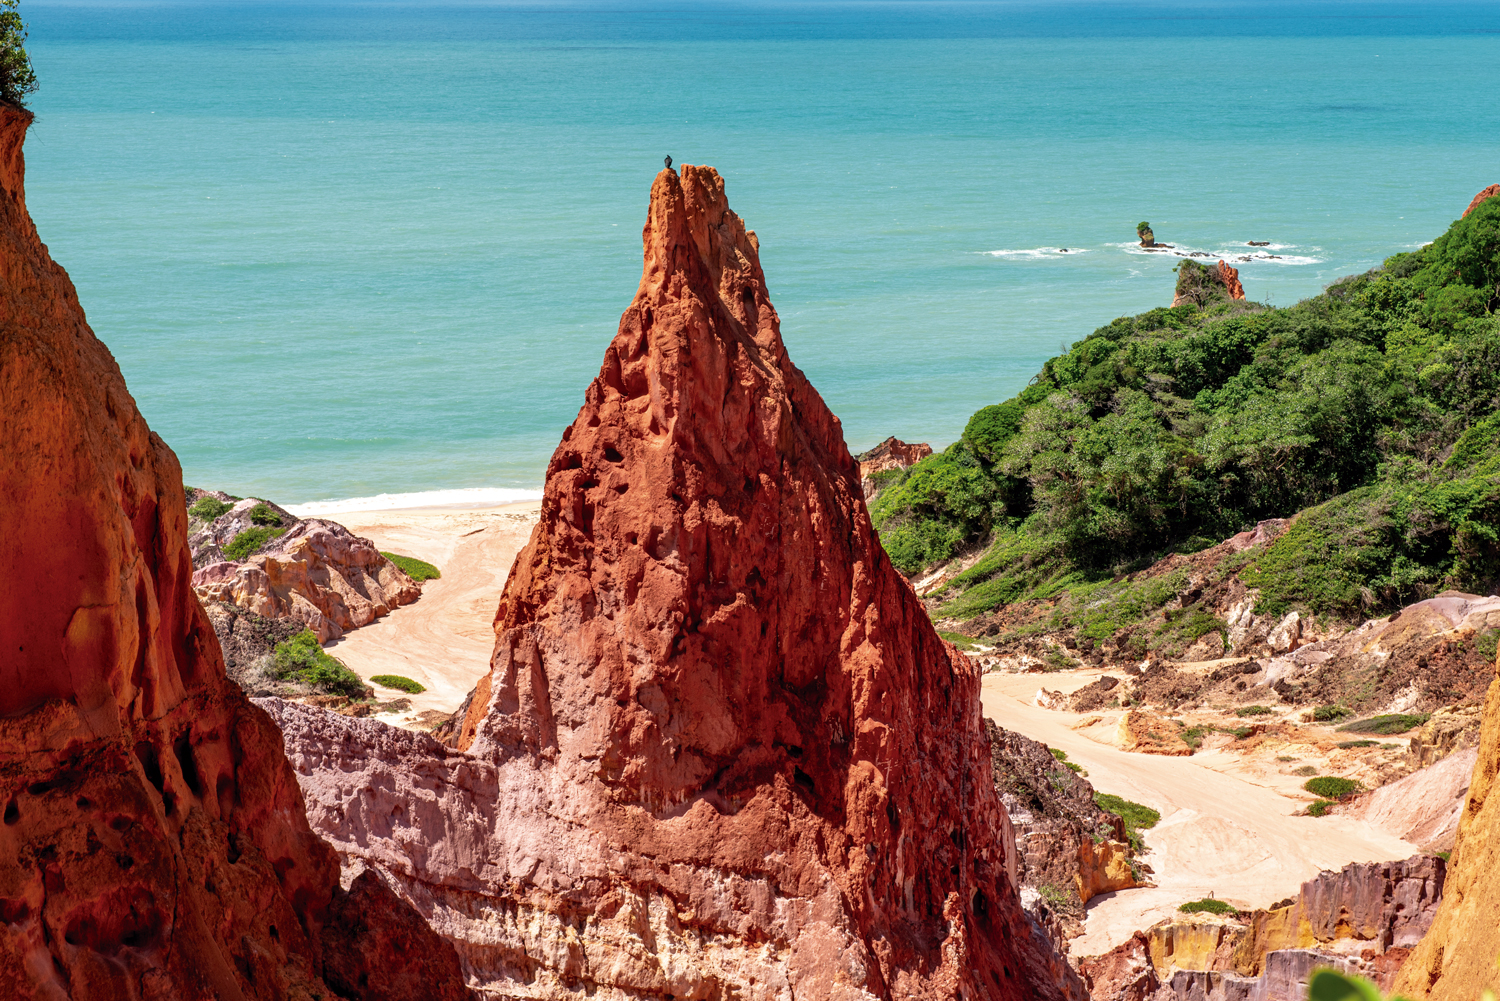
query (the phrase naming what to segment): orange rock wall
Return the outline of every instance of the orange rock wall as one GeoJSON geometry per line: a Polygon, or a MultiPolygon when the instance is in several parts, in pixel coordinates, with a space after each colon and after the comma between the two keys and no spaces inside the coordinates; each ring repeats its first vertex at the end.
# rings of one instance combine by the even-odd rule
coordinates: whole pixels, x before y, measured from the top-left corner
{"type": "Polygon", "coordinates": [[[1492,184],[1478,192],[1463,213],[1464,218],[1483,202],[1492,197],[1500,195],[1500,184],[1492,184]]]}
{"type": "Polygon", "coordinates": [[[0,995],[8,999],[266,999],[331,997],[322,978],[321,924],[339,884],[335,855],[309,829],[297,784],[271,720],[226,679],[217,640],[191,589],[185,503],[178,460],[141,418],[110,353],[89,328],[69,277],[47,256],[25,207],[22,145],[31,115],[0,102],[0,526],[0,575],[0,798],[0,995]]]}
{"type": "MultiPolygon", "coordinates": [[[[1470,1001],[1484,991],[1500,988],[1500,937],[1495,918],[1500,912],[1500,795],[1496,795],[1496,778],[1500,771],[1500,679],[1492,681],[1486,697],[1475,766],[1449,866],[1444,896],[1432,925],[1398,973],[1393,990],[1416,1001],[1470,1001]]],[[[1500,675],[1500,659],[1495,668],[1500,675]]]]}

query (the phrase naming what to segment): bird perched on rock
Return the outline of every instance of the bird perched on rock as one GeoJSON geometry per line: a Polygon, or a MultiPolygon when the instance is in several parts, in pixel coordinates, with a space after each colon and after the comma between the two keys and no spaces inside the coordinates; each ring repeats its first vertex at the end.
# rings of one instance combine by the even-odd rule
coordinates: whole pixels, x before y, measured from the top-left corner
{"type": "Polygon", "coordinates": [[[672,157],[669,155],[664,158],[665,167],[670,170],[672,166],[672,157]]]}

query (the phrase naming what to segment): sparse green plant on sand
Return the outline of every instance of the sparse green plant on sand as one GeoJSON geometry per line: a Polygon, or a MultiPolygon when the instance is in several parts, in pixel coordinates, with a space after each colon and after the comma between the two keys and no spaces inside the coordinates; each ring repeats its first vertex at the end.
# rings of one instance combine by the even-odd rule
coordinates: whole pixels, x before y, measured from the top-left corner
{"type": "Polygon", "coordinates": [[[441,577],[441,573],[436,566],[421,560],[388,552],[381,552],[382,555],[416,582],[420,583],[430,579],[437,579],[441,577]]]}
{"type": "Polygon", "coordinates": [[[1303,765],[1294,770],[1292,774],[1305,777],[1309,776],[1317,776],[1318,770],[1315,766],[1309,765],[1303,765]]]}
{"type": "Polygon", "coordinates": [[[1179,912],[1187,913],[1237,914],[1237,909],[1226,902],[1211,898],[1206,898],[1199,900],[1185,903],[1179,906],[1179,912]]]}
{"type": "Polygon", "coordinates": [[[1360,790],[1362,786],[1358,781],[1338,776],[1320,776],[1308,780],[1303,786],[1305,790],[1317,796],[1333,800],[1342,799],[1360,790]]]}
{"type": "Polygon", "coordinates": [[[1095,802],[1102,810],[1120,817],[1124,821],[1127,839],[1136,852],[1144,851],[1144,843],[1143,836],[1140,832],[1156,825],[1161,819],[1160,813],[1152,808],[1127,800],[1115,795],[1095,792],[1095,802]]]}
{"type": "Polygon", "coordinates": [[[406,692],[410,694],[420,694],[426,691],[425,687],[412,679],[403,676],[389,675],[377,675],[370,678],[371,682],[380,686],[406,692]]]}
{"type": "Polygon", "coordinates": [[[18,106],[23,106],[26,96],[36,91],[38,85],[29,56],[25,47],[27,32],[18,10],[18,0],[0,0],[0,98],[18,106]]]}
{"type": "Polygon", "coordinates": [[[1336,803],[1330,800],[1320,799],[1308,805],[1305,812],[1308,816],[1317,817],[1323,817],[1336,803]]]}
{"type": "Polygon", "coordinates": [[[1388,735],[1403,733],[1427,722],[1430,717],[1428,713],[1406,714],[1399,713],[1378,715],[1346,724],[1337,728],[1340,732],[1369,733],[1388,735]]]}
{"type": "Polygon", "coordinates": [[[1241,717],[1259,716],[1272,714],[1273,710],[1269,707],[1261,705],[1252,705],[1239,708],[1235,710],[1236,714],[1241,717]]]}

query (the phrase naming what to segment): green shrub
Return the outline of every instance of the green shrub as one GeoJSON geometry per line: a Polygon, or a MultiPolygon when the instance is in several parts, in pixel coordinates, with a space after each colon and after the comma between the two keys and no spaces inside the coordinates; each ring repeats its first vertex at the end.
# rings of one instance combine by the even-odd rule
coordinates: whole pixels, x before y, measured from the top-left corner
{"type": "Polygon", "coordinates": [[[1272,714],[1273,710],[1271,708],[1261,705],[1252,705],[1235,709],[1236,715],[1241,717],[1260,716],[1272,714]]]}
{"type": "Polygon", "coordinates": [[[1317,817],[1323,817],[1333,807],[1337,805],[1334,801],[1319,799],[1308,805],[1305,812],[1308,816],[1317,817]]]}
{"type": "Polygon", "coordinates": [[[382,555],[416,582],[420,583],[430,579],[437,579],[441,577],[441,573],[437,567],[429,563],[414,558],[382,551],[382,555]]]}
{"type": "Polygon", "coordinates": [[[940,637],[952,643],[961,650],[966,652],[976,650],[977,646],[973,638],[960,633],[939,630],[938,633],[940,637]]]}
{"type": "Polygon", "coordinates": [[[1337,742],[1336,747],[1340,749],[1348,749],[1380,746],[1378,741],[1365,739],[1337,742]]]}
{"type": "Polygon", "coordinates": [[[1302,787],[1307,791],[1325,799],[1338,800],[1348,796],[1358,791],[1362,788],[1361,784],[1354,780],[1337,776],[1321,776],[1307,780],[1302,787]]]}
{"type": "Polygon", "coordinates": [[[1370,733],[1388,735],[1404,733],[1428,721],[1430,714],[1420,713],[1418,714],[1388,714],[1371,717],[1346,724],[1337,728],[1339,732],[1370,733]]]}
{"type": "Polygon", "coordinates": [[[1188,913],[1236,914],[1238,909],[1225,902],[1211,898],[1206,898],[1196,901],[1188,902],[1179,906],[1179,912],[1188,913]]]}
{"type": "Polygon", "coordinates": [[[22,107],[26,96],[36,91],[37,83],[33,68],[25,46],[27,31],[18,11],[18,0],[0,0],[0,98],[22,107]]]}
{"type": "Polygon", "coordinates": [[[1282,762],[1290,762],[1300,760],[1296,757],[1287,755],[1278,755],[1276,760],[1282,762]]]}
{"type": "Polygon", "coordinates": [[[249,510],[249,517],[253,525],[276,527],[282,524],[281,516],[265,503],[258,503],[249,510]]]}
{"type": "Polygon", "coordinates": [[[383,687],[399,690],[412,694],[420,694],[426,691],[425,686],[404,676],[388,675],[371,676],[370,681],[383,687]]]}
{"type": "Polygon", "coordinates": [[[1059,748],[1053,748],[1049,747],[1048,749],[1053,757],[1060,762],[1064,762],[1068,761],[1068,756],[1066,752],[1059,748]]]}
{"type": "Polygon", "coordinates": [[[1306,777],[1309,776],[1317,776],[1318,770],[1315,766],[1309,765],[1302,765],[1293,771],[1294,775],[1306,777]]]}
{"type": "Polygon", "coordinates": [[[202,496],[187,510],[191,520],[202,522],[209,522],[213,521],[231,509],[232,505],[211,496],[202,496]]]}
{"type": "Polygon", "coordinates": [[[1353,714],[1353,710],[1342,706],[1334,705],[1325,705],[1314,708],[1311,719],[1320,722],[1330,722],[1345,718],[1353,714]]]}
{"type": "Polygon", "coordinates": [[[1315,970],[1310,979],[1308,987],[1308,1001],[1385,1001],[1377,987],[1371,982],[1360,977],[1346,975],[1329,968],[1315,970]]]}
{"type": "Polygon", "coordinates": [[[1206,735],[1215,731],[1215,727],[1208,725],[1198,725],[1183,729],[1180,733],[1181,738],[1191,747],[1195,749],[1201,746],[1203,739],[1206,735]]]}
{"type": "Polygon", "coordinates": [[[1495,662],[1497,657],[1497,647],[1500,647],[1500,628],[1490,628],[1477,633],[1475,639],[1476,648],[1485,662],[1495,662]]]}
{"type": "Polygon", "coordinates": [[[1144,851],[1144,840],[1140,832],[1156,825],[1162,819],[1159,812],[1141,804],[1126,800],[1118,796],[1096,792],[1094,801],[1102,810],[1120,817],[1125,824],[1127,839],[1135,852],[1144,851]]]}
{"type": "Polygon", "coordinates": [[[221,548],[226,557],[237,562],[243,561],[274,539],[284,535],[286,530],[267,527],[254,527],[240,532],[228,543],[221,548]]]}
{"type": "Polygon", "coordinates": [[[357,697],[364,694],[365,686],[362,680],[344,664],[321,649],[314,632],[308,629],[276,645],[273,654],[273,670],[277,678],[295,680],[329,693],[357,697]]]}

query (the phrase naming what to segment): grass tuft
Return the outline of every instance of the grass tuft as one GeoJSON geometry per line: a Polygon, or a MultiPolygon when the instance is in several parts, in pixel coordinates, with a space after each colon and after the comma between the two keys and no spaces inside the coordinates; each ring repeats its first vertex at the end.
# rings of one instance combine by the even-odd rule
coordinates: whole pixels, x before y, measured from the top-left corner
{"type": "Polygon", "coordinates": [[[239,533],[228,543],[221,548],[226,557],[237,562],[243,561],[272,540],[285,534],[286,530],[263,526],[247,529],[239,533]]]}
{"type": "Polygon", "coordinates": [[[382,555],[416,582],[420,583],[430,579],[437,579],[441,577],[441,573],[436,566],[421,560],[388,552],[381,552],[382,555]]]}
{"type": "Polygon", "coordinates": [[[1371,717],[1346,724],[1337,728],[1341,732],[1366,733],[1389,735],[1404,733],[1427,722],[1430,717],[1426,712],[1416,714],[1387,714],[1371,717]]]}
{"type": "Polygon", "coordinates": [[[1178,907],[1179,912],[1187,913],[1238,914],[1237,909],[1226,902],[1210,898],[1206,898],[1201,900],[1184,903],[1178,907]]]}
{"type": "Polygon", "coordinates": [[[211,496],[202,496],[187,510],[191,520],[201,522],[209,522],[213,521],[231,509],[232,505],[211,496]]]}
{"type": "Polygon", "coordinates": [[[1342,799],[1362,789],[1361,784],[1354,780],[1337,776],[1322,776],[1309,779],[1302,787],[1309,792],[1326,799],[1337,800],[1342,799]]]}
{"type": "Polygon", "coordinates": [[[384,687],[403,691],[409,694],[420,694],[426,691],[425,686],[413,680],[403,676],[389,675],[377,675],[370,678],[370,682],[384,687]]]}
{"type": "Polygon", "coordinates": [[[1141,804],[1126,800],[1119,796],[1095,792],[1095,802],[1102,810],[1120,817],[1124,821],[1127,839],[1136,852],[1144,851],[1144,840],[1140,832],[1156,825],[1162,819],[1159,812],[1141,804]]]}

